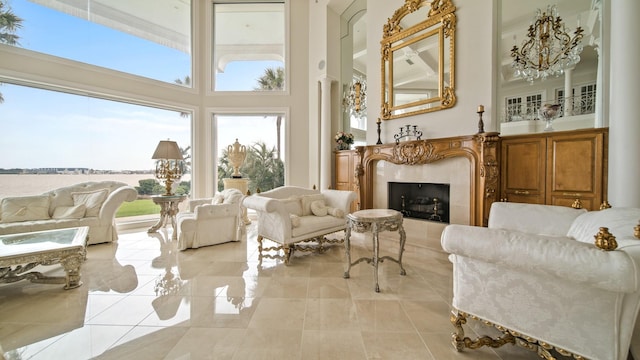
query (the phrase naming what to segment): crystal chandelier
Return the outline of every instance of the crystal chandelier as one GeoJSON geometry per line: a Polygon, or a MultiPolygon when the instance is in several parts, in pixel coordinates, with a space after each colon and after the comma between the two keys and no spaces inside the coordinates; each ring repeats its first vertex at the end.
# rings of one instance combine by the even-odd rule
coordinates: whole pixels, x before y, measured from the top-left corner
{"type": "Polygon", "coordinates": [[[527,32],[527,36],[520,49],[515,44],[511,51],[511,55],[514,59],[512,65],[514,69],[514,77],[524,79],[531,83],[536,79],[545,79],[551,75],[558,76],[563,74],[564,70],[578,63],[583,47],[580,43],[583,36],[583,30],[579,25],[575,30],[573,38],[570,36],[561,18],[558,13],[555,5],[549,5],[544,13],[539,8],[527,32]]]}
{"type": "Polygon", "coordinates": [[[361,116],[365,112],[367,107],[366,96],[366,82],[363,78],[355,77],[349,85],[345,92],[343,99],[343,104],[346,109],[349,110],[352,115],[361,116]]]}

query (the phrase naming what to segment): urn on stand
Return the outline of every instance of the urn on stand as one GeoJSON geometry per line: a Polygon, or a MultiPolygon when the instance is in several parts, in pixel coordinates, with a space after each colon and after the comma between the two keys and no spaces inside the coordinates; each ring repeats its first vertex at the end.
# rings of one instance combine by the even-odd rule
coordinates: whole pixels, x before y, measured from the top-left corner
{"type": "Polygon", "coordinates": [[[539,111],[540,117],[545,120],[546,124],[544,131],[554,131],[552,124],[554,120],[558,114],[558,110],[560,109],[560,104],[545,104],[539,111]]]}
{"type": "Polygon", "coordinates": [[[237,138],[236,141],[231,145],[229,145],[227,149],[229,161],[232,166],[234,170],[233,175],[232,173],[232,178],[243,178],[239,171],[239,169],[243,164],[245,160],[246,156],[246,147],[238,142],[237,138]]]}

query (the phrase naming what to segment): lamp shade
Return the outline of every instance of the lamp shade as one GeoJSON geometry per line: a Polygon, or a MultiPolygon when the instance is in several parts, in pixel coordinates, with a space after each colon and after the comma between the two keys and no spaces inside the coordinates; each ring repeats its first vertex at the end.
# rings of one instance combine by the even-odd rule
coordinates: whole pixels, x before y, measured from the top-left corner
{"type": "Polygon", "coordinates": [[[151,159],[157,160],[162,159],[168,159],[183,160],[183,156],[176,142],[168,140],[163,140],[159,142],[159,143],[151,159]]]}

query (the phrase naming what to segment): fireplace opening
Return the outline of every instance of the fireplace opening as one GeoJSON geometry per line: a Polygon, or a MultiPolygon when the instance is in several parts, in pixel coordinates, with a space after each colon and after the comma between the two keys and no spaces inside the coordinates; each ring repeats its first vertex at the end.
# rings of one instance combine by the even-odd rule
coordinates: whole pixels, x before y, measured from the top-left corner
{"type": "Polygon", "coordinates": [[[449,205],[450,203],[450,184],[425,183],[388,182],[388,208],[396,210],[401,212],[405,218],[421,219],[438,222],[449,223],[450,215],[449,205]]]}

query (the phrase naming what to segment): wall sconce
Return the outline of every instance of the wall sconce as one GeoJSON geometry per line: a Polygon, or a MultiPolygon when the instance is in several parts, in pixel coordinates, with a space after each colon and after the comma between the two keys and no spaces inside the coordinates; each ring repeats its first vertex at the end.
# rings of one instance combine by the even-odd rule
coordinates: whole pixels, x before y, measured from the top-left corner
{"type": "Polygon", "coordinates": [[[166,191],[164,196],[173,196],[172,187],[173,183],[181,178],[183,171],[183,157],[179,147],[175,141],[165,140],[161,140],[151,158],[156,161],[155,176],[160,182],[165,182],[166,191]]]}
{"type": "Polygon", "coordinates": [[[348,86],[345,92],[343,99],[343,104],[346,109],[357,116],[361,116],[365,112],[367,107],[366,94],[366,81],[362,78],[355,78],[348,86]]]}

